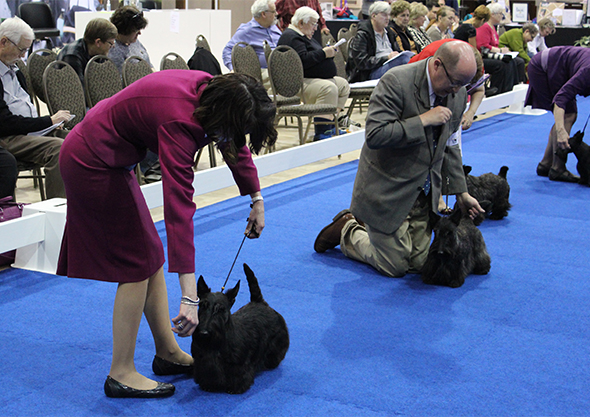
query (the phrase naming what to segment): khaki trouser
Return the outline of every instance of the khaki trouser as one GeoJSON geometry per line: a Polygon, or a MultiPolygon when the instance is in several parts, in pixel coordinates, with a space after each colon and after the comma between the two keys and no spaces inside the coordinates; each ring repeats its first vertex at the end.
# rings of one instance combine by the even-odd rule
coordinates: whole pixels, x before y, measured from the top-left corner
{"type": "Polygon", "coordinates": [[[350,87],[348,83],[345,79],[336,76],[336,77],[330,79],[312,78],[304,78],[303,83],[303,91],[302,98],[304,103],[309,104],[323,104],[336,105],[340,109],[344,109],[347,100],[350,92],[350,87]]]}
{"type": "Polygon", "coordinates": [[[407,272],[414,273],[420,272],[426,260],[430,244],[432,231],[429,222],[430,205],[426,196],[421,193],[410,213],[399,228],[392,234],[385,234],[367,225],[363,227],[355,220],[348,221],[343,230],[341,236],[340,246],[344,255],[352,259],[369,264],[382,274],[391,277],[403,277],[407,272]]]}

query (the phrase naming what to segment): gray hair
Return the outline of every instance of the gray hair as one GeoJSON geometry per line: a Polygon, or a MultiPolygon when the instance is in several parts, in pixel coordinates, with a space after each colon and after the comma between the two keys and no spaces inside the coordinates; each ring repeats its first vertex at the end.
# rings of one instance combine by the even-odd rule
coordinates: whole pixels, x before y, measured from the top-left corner
{"type": "Polygon", "coordinates": [[[503,13],[505,12],[505,8],[501,4],[494,2],[487,6],[491,13],[492,14],[501,13],[499,12],[503,13]]]}
{"type": "Polygon", "coordinates": [[[537,27],[534,23],[529,23],[531,22],[524,24],[522,28],[523,33],[528,30],[531,36],[534,37],[537,35],[539,31],[537,27]]]}
{"type": "Polygon", "coordinates": [[[32,28],[28,24],[18,17],[9,18],[4,21],[0,24],[0,38],[5,37],[17,44],[21,41],[22,38],[29,40],[34,40],[35,36],[32,28]]]}
{"type": "Polygon", "coordinates": [[[386,13],[388,16],[391,10],[391,7],[389,3],[385,1],[375,1],[369,8],[368,13],[370,17],[374,14],[386,13]]]}
{"type": "Polygon", "coordinates": [[[274,4],[276,0],[257,0],[252,4],[251,9],[251,13],[254,18],[259,18],[263,12],[265,12],[269,11],[269,4],[274,4]]]}
{"type": "Polygon", "coordinates": [[[309,7],[304,6],[297,9],[292,17],[291,22],[294,26],[298,26],[299,23],[309,23],[311,19],[319,20],[319,15],[316,11],[309,7]]]}

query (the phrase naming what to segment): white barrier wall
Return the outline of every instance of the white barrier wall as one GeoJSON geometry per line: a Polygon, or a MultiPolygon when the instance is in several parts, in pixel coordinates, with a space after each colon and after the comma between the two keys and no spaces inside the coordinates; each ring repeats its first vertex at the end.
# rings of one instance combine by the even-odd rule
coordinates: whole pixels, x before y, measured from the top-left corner
{"type": "MultiPolygon", "coordinates": [[[[224,47],[231,38],[231,10],[204,10],[196,9],[194,10],[144,10],[144,16],[148,21],[148,25],[138,38],[147,50],[152,64],[156,70],[159,70],[160,59],[169,52],[174,52],[181,55],[187,62],[194,52],[197,36],[201,34],[205,36],[213,54],[218,60],[223,71],[228,71],[223,64],[221,55],[224,47]]],[[[87,23],[94,18],[104,18],[109,19],[112,12],[77,12],[75,17],[76,25],[76,39],[82,38],[87,23]]]]}

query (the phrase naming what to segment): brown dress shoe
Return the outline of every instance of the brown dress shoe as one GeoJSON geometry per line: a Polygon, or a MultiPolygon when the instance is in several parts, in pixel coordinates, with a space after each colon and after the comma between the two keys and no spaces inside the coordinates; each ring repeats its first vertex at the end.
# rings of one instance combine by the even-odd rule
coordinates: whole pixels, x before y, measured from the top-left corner
{"type": "Polygon", "coordinates": [[[329,249],[333,249],[340,244],[341,232],[345,225],[348,221],[355,218],[347,208],[336,215],[328,226],[324,227],[318,235],[314,244],[314,250],[319,253],[322,253],[329,249]]]}

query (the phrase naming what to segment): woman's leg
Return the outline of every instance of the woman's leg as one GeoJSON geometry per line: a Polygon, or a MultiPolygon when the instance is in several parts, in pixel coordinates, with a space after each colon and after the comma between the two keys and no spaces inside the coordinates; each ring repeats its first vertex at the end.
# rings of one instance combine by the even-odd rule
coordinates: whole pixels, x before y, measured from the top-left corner
{"type": "Polygon", "coordinates": [[[119,284],[116,295],[113,313],[113,351],[111,368],[109,374],[115,380],[130,387],[143,390],[154,389],[157,385],[156,381],[151,380],[137,372],[134,362],[134,357],[137,335],[146,300],[149,279],[140,282],[119,284]]]}
{"type": "MultiPolygon", "coordinates": [[[[556,155],[555,152],[558,148],[557,143],[557,135],[555,125],[553,125],[550,132],[546,149],[543,158],[540,163],[544,167],[549,167],[558,172],[563,172],[566,168],[565,161],[556,155]]],[[[571,129],[577,118],[577,113],[567,113],[564,117],[564,126],[569,135],[571,133],[571,129]]]]}
{"type": "Polygon", "coordinates": [[[161,358],[172,362],[184,364],[192,364],[193,360],[190,355],[181,350],[171,329],[166,285],[163,268],[160,268],[149,280],[145,303],[144,312],[152,333],[154,339],[156,351],[156,355],[161,358]]]}

